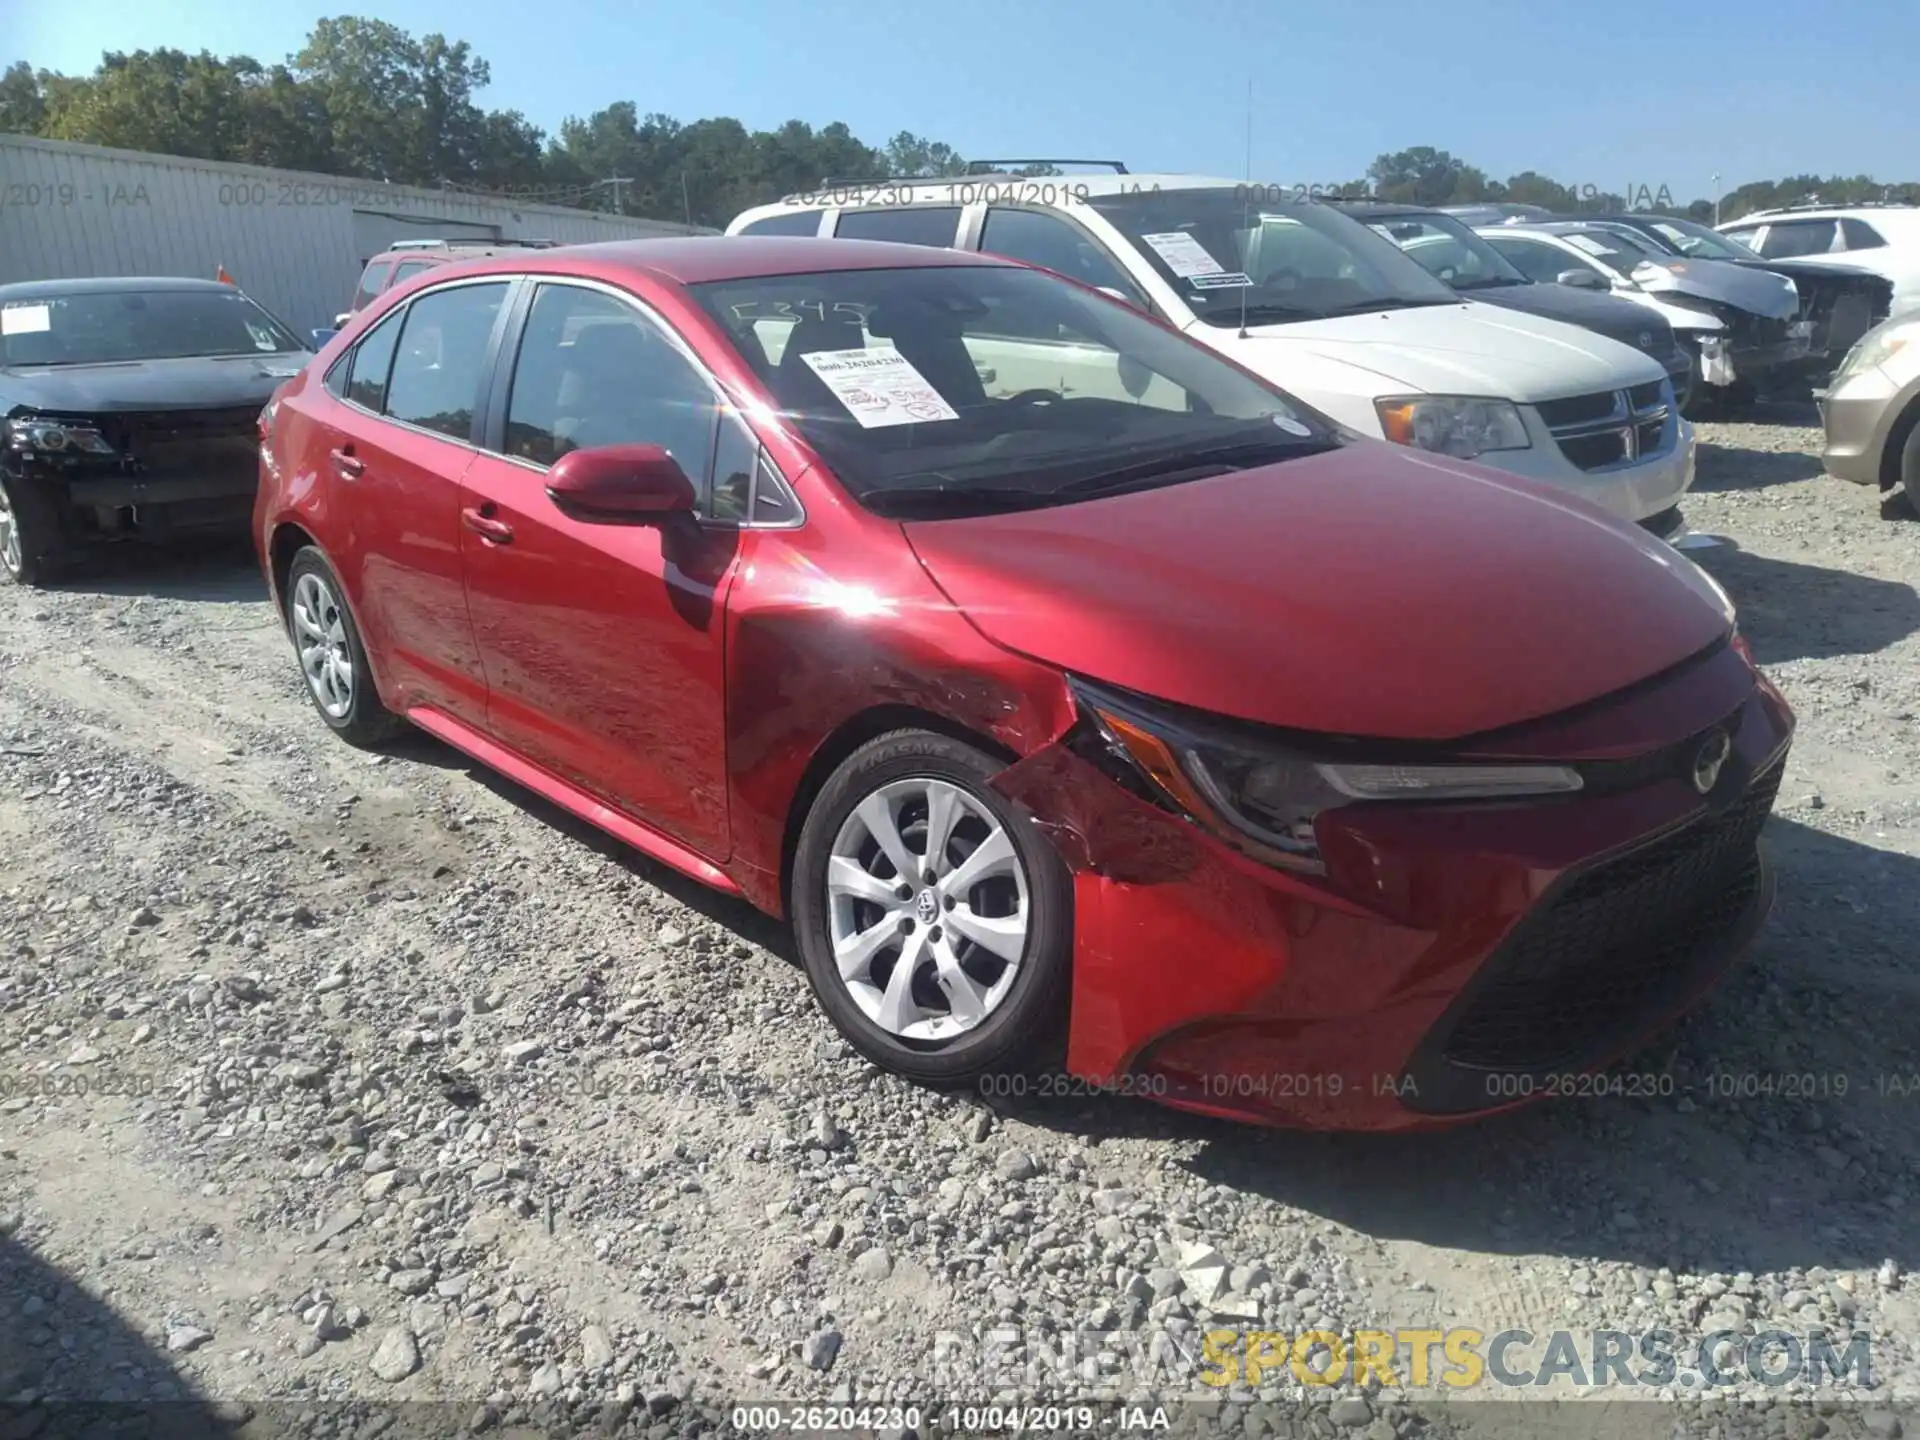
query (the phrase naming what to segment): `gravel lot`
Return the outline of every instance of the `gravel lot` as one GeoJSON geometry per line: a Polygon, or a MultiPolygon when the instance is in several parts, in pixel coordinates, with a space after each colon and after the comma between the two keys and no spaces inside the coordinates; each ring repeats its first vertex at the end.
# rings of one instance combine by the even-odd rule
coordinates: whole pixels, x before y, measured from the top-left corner
{"type": "MultiPolygon", "coordinates": [[[[1624,1070],[1672,1074],[1672,1096],[1578,1100],[1449,1133],[1389,1139],[1278,1134],[1189,1119],[1134,1102],[935,1097],[865,1067],[817,1015],[779,928],[607,842],[422,736],[373,759],[326,735],[245,553],[121,559],[50,594],[0,588],[0,1283],[0,1401],[211,1396],[231,1423],[289,1422],[344,1435],[357,1419],[432,1415],[439,1434],[544,1415],[663,1435],[698,1431],[708,1405],[814,1399],[970,1400],[1051,1394],[1149,1397],[1124,1368],[1042,1374],[1046,1332],[1376,1327],[1788,1329],[1871,1335],[1874,1389],[1744,1386],[1737,1416],[1675,1383],[1629,1416],[1651,1433],[1898,1436],[1920,1394],[1920,1218],[1920,522],[1867,491],[1821,477],[1807,411],[1707,426],[1692,522],[1732,543],[1704,555],[1802,723],[1771,837],[1781,860],[1780,904],[1757,952],[1706,1008],[1624,1070]],[[1022,1327],[1036,1371],[1016,1387],[940,1373],[936,1336],[976,1337],[997,1324],[1022,1327]],[[394,1399],[447,1401],[447,1410],[392,1410],[394,1399]]],[[[1289,1377],[1212,1418],[1239,1433],[1396,1435],[1493,1432],[1511,1412],[1492,1403],[1442,1405],[1432,1391],[1297,1388],[1289,1377]]],[[[0,1409],[0,1431],[32,1434],[33,1411],[0,1409]]],[[[1546,1412],[1531,1405],[1517,1433],[1548,1433],[1546,1412]]],[[[1208,1395],[1188,1377],[1159,1395],[1208,1395]]]]}

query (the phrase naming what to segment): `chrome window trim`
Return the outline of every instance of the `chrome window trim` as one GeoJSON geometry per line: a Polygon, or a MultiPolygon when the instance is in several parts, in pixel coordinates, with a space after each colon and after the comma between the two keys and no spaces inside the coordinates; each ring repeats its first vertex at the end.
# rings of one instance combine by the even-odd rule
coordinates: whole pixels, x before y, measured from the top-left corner
{"type": "MultiPolygon", "coordinates": [[[[513,285],[521,276],[488,274],[455,278],[421,291],[376,320],[356,340],[342,359],[348,363],[349,385],[351,380],[351,364],[365,338],[382,325],[396,319],[400,322],[400,338],[404,338],[405,323],[412,307],[425,297],[465,286],[488,284],[503,284],[507,292],[502,301],[503,310],[511,302],[513,285]]],[[[468,439],[463,439],[373,410],[343,395],[335,395],[338,402],[366,417],[420,435],[447,442],[477,454],[492,454],[468,439]]],[[[390,388],[391,367],[387,376],[390,388]]],[[[480,413],[477,403],[474,414],[480,413]]]]}

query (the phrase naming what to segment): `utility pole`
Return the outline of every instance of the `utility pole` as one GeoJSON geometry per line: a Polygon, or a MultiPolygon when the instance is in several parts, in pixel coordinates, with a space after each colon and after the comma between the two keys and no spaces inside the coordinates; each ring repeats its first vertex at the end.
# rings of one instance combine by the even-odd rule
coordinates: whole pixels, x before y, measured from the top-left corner
{"type": "Polygon", "coordinates": [[[611,177],[602,183],[613,187],[612,206],[614,213],[623,214],[621,186],[632,183],[631,177],[611,177]]]}
{"type": "Polygon", "coordinates": [[[1711,177],[1714,193],[1713,199],[1714,219],[1714,226],[1718,227],[1720,220],[1720,207],[1721,203],[1720,188],[1720,175],[1716,172],[1711,177]]]}

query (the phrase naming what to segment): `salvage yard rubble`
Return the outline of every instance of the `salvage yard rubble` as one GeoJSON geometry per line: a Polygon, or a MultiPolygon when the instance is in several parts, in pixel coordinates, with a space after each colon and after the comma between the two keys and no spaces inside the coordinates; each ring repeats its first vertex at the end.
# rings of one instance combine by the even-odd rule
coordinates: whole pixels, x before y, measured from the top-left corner
{"type": "MultiPolygon", "coordinates": [[[[1448,1132],[1388,1139],[1253,1131],[1115,1099],[993,1099],[920,1090],[855,1057],[814,1007],[777,925],[640,859],[419,736],[376,758],[344,747],[318,726],[244,554],[115,563],[47,592],[0,588],[0,1317],[0,1402],[115,1388],[137,1399],[178,1384],[232,1402],[443,1399],[503,1422],[540,1404],[585,1417],[612,1402],[638,1433],[679,1434],[700,1406],[787,1400],[988,1401],[930,1387],[939,1336],[1382,1328],[1830,1330],[1871,1337],[1875,1386],[1817,1414],[1804,1384],[1741,1387],[1790,1435],[1901,1434],[1896,1402],[1918,1400],[1920,1191],[1920,524],[1864,490],[1818,477],[1818,430],[1787,409],[1706,426],[1691,524],[1736,543],[1696,554],[1739,603],[1742,631],[1801,719],[1770,838],[1781,861],[1779,906],[1758,948],[1702,1010],[1620,1069],[1671,1078],[1637,1096],[1599,1094],[1448,1132]],[[76,1318],[82,1303],[109,1305],[180,1377],[112,1371],[76,1318]]],[[[1311,1404],[1324,1434],[1411,1435],[1431,1398],[1405,1386],[1240,1395],[1311,1404]]],[[[1710,1433],[1697,1395],[1664,1387],[1684,1433],[1710,1433]]]]}

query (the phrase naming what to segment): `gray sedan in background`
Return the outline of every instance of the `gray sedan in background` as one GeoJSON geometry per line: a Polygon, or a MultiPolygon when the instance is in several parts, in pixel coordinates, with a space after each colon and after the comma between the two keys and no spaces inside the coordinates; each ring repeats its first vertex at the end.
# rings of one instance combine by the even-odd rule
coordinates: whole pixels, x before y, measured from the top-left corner
{"type": "Polygon", "coordinates": [[[1883,322],[1862,336],[1838,367],[1828,388],[1816,394],[1825,430],[1823,461],[1829,474],[1855,483],[1875,485],[1885,492],[1900,486],[1910,507],[1920,516],[1920,311],[1883,322]]]}

